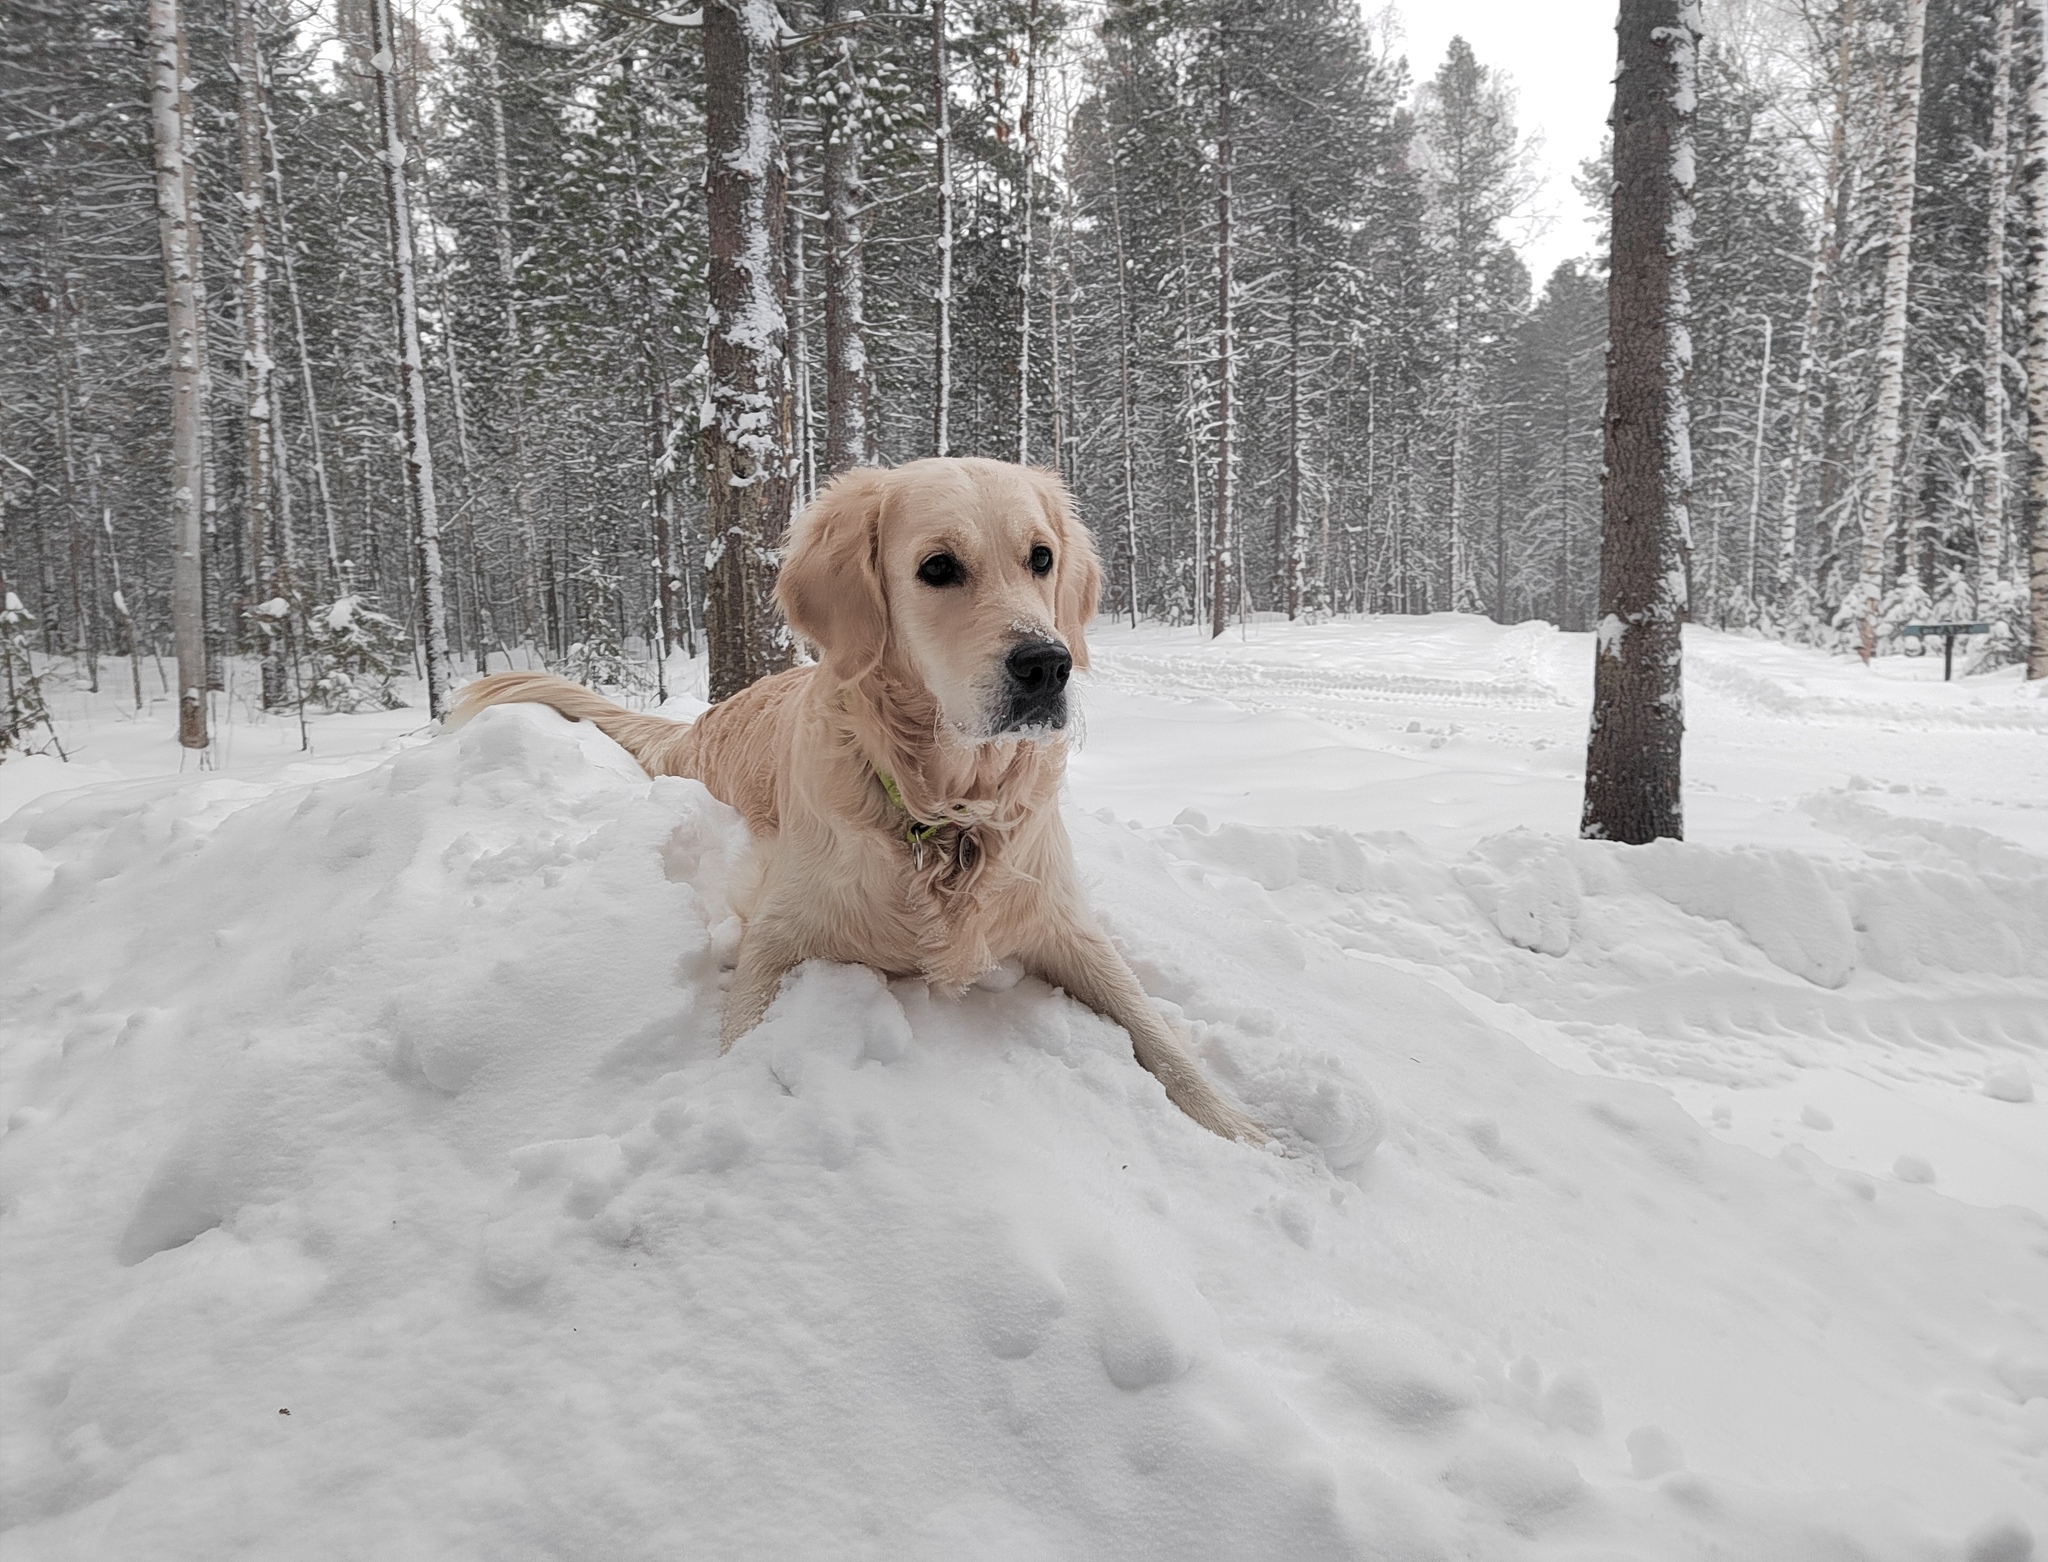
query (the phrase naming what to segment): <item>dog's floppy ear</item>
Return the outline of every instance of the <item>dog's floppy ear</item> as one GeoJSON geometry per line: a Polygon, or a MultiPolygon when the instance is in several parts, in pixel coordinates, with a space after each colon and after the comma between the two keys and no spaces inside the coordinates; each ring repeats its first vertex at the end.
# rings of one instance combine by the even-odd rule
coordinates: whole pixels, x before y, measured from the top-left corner
{"type": "Polygon", "coordinates": [[[1076,666],[1085,669],[1090,665],[1084,630],[1097,613],[1101,583],[1101,568],[1091,532],[1079,518],[1065,486],[1054,473],[1036,473],[1046,494],[1060,538],[1058,576],[1055,593],[1055,626],[1066,641],[1076,666]]]}
{"type": "Polygon", "coordinates": [[[841,474],[802,511],[793,526],[774,592],[789,624],[814,646],[833,674],[844,681],[855,682],[873,669],[885,653],[889,614],[880,576],[879,529],[887,473],[879,468],[858,468],[841,474]]]}

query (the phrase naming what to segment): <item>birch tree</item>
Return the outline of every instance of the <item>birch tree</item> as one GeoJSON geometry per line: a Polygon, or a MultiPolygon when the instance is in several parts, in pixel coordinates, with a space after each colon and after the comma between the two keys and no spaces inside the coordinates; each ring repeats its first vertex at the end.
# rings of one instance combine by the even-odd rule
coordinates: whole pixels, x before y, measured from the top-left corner
{"type": "Polygon", "coordinates": [[[163,257],[171,375],[171,473],[172,613],[179,686],[179,742],[189,749],[205,749],[209,743],[206,692],[208,675],[204,623],[201,427],[206,415],[198,342],[202,331],[189,199],[184,73],[184,41],[177,0],[150,0],[147,15],[152,64],[151,103],[159,241],[163,257]]]}
{"type": "Polygon", "coordinates": [[[790,664],[791,648],[772,601],[777,552],[788,527],[792,480],[789,453],[791,407],[786,356],[783,255],[785,168],[780,138],[781,82],[777,43],[781,23],[772,0],[708,0],[704,8],[706,175],[711,306],[708,417],[701,434],[708,542],[706,623],[712,700],[721,700],[790,664]]]}
{"type": "Polygon", "coordinates": [[[1858,652],[1867,664],[1875,654],[1886,548],[1890,540],[1900,448],[1919,120],[1928,0],[1905,0],[1899,73],[1891,141],[1892,174],[1881,331],[1877,351],[1877,394],[1873,432],[1874,456],[1869,501],[1861,547],[1858,583],[1858,652]]]}
{"type": "Polygon", "coordinates": [[[425,363],[421,346],[412,217],[406,170],[407,149],[400,116],[397,45],[390,0],[369,0],[371,66],[375,79],[382,173],[389,236],[398,348],[398,397],[404,470],[418,564],[421,630],[431,715],[438,719],[447,712],[452,688],[439,526],[425,387],[425,363]]]}
{"type": "Polygon", "coordinates": [[[1613,115],[1613,175],[1600,621],[1596,632],[1595,681],[1581,834],[1634,844],[1682,836],[1681,757],[1683,726],[1681,628],[1684,615],[1690,457],[1686,382],[1690,365],[1686,264],[1692,246],[1693,136],[1700,15],[1697,0],[1620,0],[1619,59],[1613,115]]]}
{"type": "Polygon", "coordinates": [[[271,381],[267,191],[261,54],[252,0],[232,0],[231,17],[237,88],[237,148],[241,228],[240,308],[243,339],[245,525],[248,550],[249,590],[244,610],[261,642],[261,700],[266,707],[284,706],[289,698],[281,615],[264,609],[288,590],[282,538],[274,522],[271,499],[274,416],[271,381]]]}
{"type": "Polygon", "coordinates": [[[1781,610],[1788,598],[1798,554],[1799,524],[1819,362],[1818,354],[1828,292],[1840,258],[1843,183],[1847,174],[1846,141],[1850,108],[1852,45],[1855,30],[1856,0],[1843,0],[1834,48],[1834,97],[1820,216],[1814,232],[1814,246],[1793,391],[1793,434],[1786,466],[1783,504],[1774,573],[1774,597],[1781,610]]]}

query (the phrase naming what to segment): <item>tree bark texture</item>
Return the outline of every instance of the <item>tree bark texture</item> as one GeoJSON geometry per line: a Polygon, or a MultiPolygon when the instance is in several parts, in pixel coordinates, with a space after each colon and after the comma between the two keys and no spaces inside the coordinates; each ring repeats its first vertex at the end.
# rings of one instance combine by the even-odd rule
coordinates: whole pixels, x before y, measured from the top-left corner
{"type": "Polygon", "coordinates": [[[1620,0],[1619,65],[1612,122],[1614,146],[1601,565],[1601,617],[1596,637],[1595,684],[1581,834],[1634,844],[1682,836],[1681,757],[1683,727],[1681,629],[1685,614],[1690,454],[1686,386],[1691,360],[1687,258],[1692,248],[1693,133],[1700,12],[1696,0],[1620,0]]]}
{"type": "Polygon", "coordinates": [[[183,40],[177,0],[150,0],[147,17],[151,55],[151,107],[158,228],[164,264],[172,393],[171,410],[172,613],[179,682],[179,742],[187,748],[204,749],[208,743],[201,506],[203,477],[201,428],[205,413],[199,338],[202,328],[188,199],[186,118],[183,85],[183,40]]]}
{"type": "Polygon", "coordinates": [[[1919,123],[1927,0],[1906,0],[1902,45],[1901,74],[1892,133],[1892,181],[1882,323],[1877,355],[1878,393],[1874,416],[1872,481],[1861,549],[1858,591],[1860,602],[1859,653],[1867,664],[1874,656],[1886,548],[1890,539],[1902,431],[1901,420],[1919,123]]]}
{"type": "Polygon", "coordinates": [[[772,0],[709,0],[704,8],[707,197],[710,237],[709,419],[700,436],[707,501],[707,629],[710,699],[718,701],[791,664],[791,646],[772,599],[780,546],[788,528],[792,483],[783,236],[786,166],[780,139],[781,77],[777,46],[780,19],[772,0]]]}
{"type": "Polygon", "coordinates": [[[864,90],[856,63],[856,25],[862,14],[858,4],[845,0],[825,0],[824,17],[834,54],[833,107],[827,119],[822,168],[827,220],[825,321],[827,424],[826,459],[832,475],[872,460],[865,310],[863,135],[864,90]]]}
{"type": "Polygon", "coordinates": [[[452,687],[438,515],[419,324],[413,227],[399,99],[397,45],[391,0],[370,0],[371,63],[376,79],[381,152],[398,334],[399,401],[403,463],[419,571],[421,632],[431,715],[439,720],[448,708],[452,687]]]}

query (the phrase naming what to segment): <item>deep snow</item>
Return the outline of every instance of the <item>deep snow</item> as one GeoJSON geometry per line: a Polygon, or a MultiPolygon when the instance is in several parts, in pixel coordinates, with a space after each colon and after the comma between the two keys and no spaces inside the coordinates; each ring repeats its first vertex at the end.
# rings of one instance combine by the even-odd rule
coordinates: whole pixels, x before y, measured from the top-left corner
{"type": "Polygon", "coordinates": [[[1103,916],[1224,1083],[1282,1132],[1288,1156],[1220,1143],[1177,1114],[1110,1025],[1028,979],[948,1001],[854,968],[808,967],[734,1054],[716,1057],[716,1010],[745,831],[693,782],[648,782],[608,739],[525,707],[434,737],[412,712],[318,720],[310,759],[289,722],[233,726],[223,770],[179,775],[168,724],[60,701],[77,758],[0,767],[0,1555],[37,1557],[1466,1557],[2023,1558],[2048,1531],[2048,1119],[2048,745],[2048,703],[2010,674],[1940,685],[1937,665],[1854,662],[1689,631],[1689,843],[1630,849],[1573,840],[1590,638],[1446,617],[1255,629],[1212,645],[1189,632],[1100,630],[1069,817],[1103,916]]]}

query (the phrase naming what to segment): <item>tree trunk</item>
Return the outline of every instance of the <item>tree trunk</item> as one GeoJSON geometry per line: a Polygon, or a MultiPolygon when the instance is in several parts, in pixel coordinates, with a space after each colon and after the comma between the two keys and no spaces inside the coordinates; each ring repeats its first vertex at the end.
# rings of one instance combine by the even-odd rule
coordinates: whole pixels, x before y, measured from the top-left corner
{"type": "Polygon", "coordinates": [[[503,303],[502,328],[510,393],[513,498],[523,553],[522,595],[528,635],[537,642],[545,638],[546,616],[542,602],[540,547],[526,449],[525,408],[525,369],[522,332],[516,288],[517,268],[513,237],[511,172],[503,102],[503,85],[496,43],[486,35],[482,47],[488,80],[493,162],[493,225],[503,303]]]}
{"type": "Polygon", "coordinates": [[[952,370],[952,274],[954,239],[953,188],[946,0],[932,0],[933,87],[935,122],[935,172],[939,222],[937,286],[935,292],[935,404],[934,453],[942,458],[950,454],[952,370]]]}
{"type": "MultiPolygon", "coordinates": [[[[2029,646],[2026,677],[2031,680],[2048,678],[2048,71],[2036,69],[2029,89],[2028,106],[2026,187],[2028,212],[2025,364],[2028,412],[2028,424],[2024,508],[2029,550],[2029,646]]],[[[2033,0],[2037,45],[2048,53],[2048,0],[2033,0]]]]}
{"type": "MultiPolygon", "coordinates": [[[[245,526],[249,550],[248,609],[252,610],[287,591],[271,511],[272,395],[268,295],[268,225],[260,47],[251,0],[231,0],[231,19],[237,83],[237,142],[241,224],[241,309],[244,400],[245,526]]],[[[261,701],[266,710],[290,703],[283,642],[285,624],[268,614],[257,614],[249,625],[261,638],[261,701]]]]}
{"type": "Polygon", "coordinates": [[[1298,617],[1303,605],[1306,536],[1301,497],[1301,361],[1299,233],[1298,199],[1291,197],[1289,207],[1287,418],[1286,524],[1284,607],[1289,622],[1298,617]]]}
{"type": "Polygon", "coordinates": [[[786,213],[784,245],[787,297],[786,305],[793,384],[792,416],[794,424],[792,458],[795,477],[792,510],[799,510],[815,496],[818,487],[817,442],[814,412],[809,318],[810,314],[809,250],[804,203],[796,194],[802,186],[803,167],[798,147],[786,147],[786,213]]]}
{"type": "Polygon", "coordinates": [[[1210,550],[1210,626],[1212,638],[1220,636],[1226,627],[1232,566],[1232,448],[1235,357],[1233,336],[1232,185],[1232,92],[1228,68],[1228,39],[1219,53],[1219,111],[1216,175],[1217,203],[1217,364],[1218,407],[1215,512],[1210,550]]]}
{"type": "Polygon", "coordinates": [[[2004,266],[2010,177],[2008,107],[2017,0],[1999,0],[1995,52],[1996,60],[1988,151],[1987,248],[1984,274],[1985,298],[1985,335],[1983,347],[1983,410],[1980,459],[1977,594],[1978,612],[1990,610],[2004,576],[2005,526],[2004,266]]]}
{"type": "Polygon", "coordinates": [[[1686,261],[1691,245],[1696,69],[1700,16],[1697,0],[1621,0],[1613,137],[1612,255],[1610,275],[1601,594],[1582,836],[1636,844],[1682,836],[1681,757],[1683,724],[1681,642],[1690,457],[1686,389],[1690,363],[1686,261]]]}
{"type": "Polygon", "coordinates": [[[1138,543],[1135,512],[1135,487],[1130,327],[1131,323],[1127,265],[1120,202],[1120,162],[1112,162],[1112,214],[1118,285],[1117,297],[1121,481],[1125,531],[1127,607],[1133,629],[1138,626],[1138,543]]]}
{"type": "Polygon", "coordinates": [[[1756,621],[1762,485],[1762,461],[1767,414],[1773,339],[1773,322],[1766,314],[1763,321],[1762,362],[1760,370],[1753,445],[1746,581],[1746,594],[1751,623],[1756,621]]]}
{"type": "Polygon", "coordinates": [[[788,526],[791,492],[789,449],[791,408],[786,356],[785,278],[782,266],[786,171],[781,146],[781,75],[777,44],[781,21],[772,0],[708,0],[703,10],[706,81],[707,206],[710,237],[709,287],[715,323],[709,335],[710,415],[701,437],[707,499],[707,637],[710,655],[710,698],[720,700],[791,664],[791,647],[772,600],[778,550],[788,526]]]}
{"type": "Polygon", "coordinates": [[[1866,664],[1874,657],[1881,600],[1885,551],[1889,543],[1902,431],[1901,418],[1917,155],[1917,133],[1921,92],[1927,0],[1905,0],[1902,68],[1892,136],[1892,183],[1881,330],[1877,356],[1878,392],[1875,414],[1872,489],[1862,542],[1858,590],[1861,606],[1858,651],[1866,664]]]}
{"type": "Polygon", "coordinates": [[[425,391],[424,364],[420,340],[411,208],[405,169],[406,150],[400,118],[397,47],[390,0],[369,0],[372,64],[376,78],[380,138],[398,334],[399,402],[403,443],[403,461],[419,572],[420,620],[430,712],[437,720],[446,713],[452,688],[438,516],[425,391]]]}
{"type": "Polygon", "coordinates": [[[1031,304],[1035,177],[1035,105],[1037,77],[1036,36],[1039,0],[1027,0],[1024,60],[1025,92],[1019,125],[1021,159],[1022,231],[1019,283],[1020,318],[1018,364],[1018,415],[1017,462],[1028,465],[1030,457],[1031,304]]]}
{"type": "Polygon", "coordinates": [[[1847,126],[1850,109],[1851,52],[1854,33],[1856,0],[1845,0],[1837,44],[1836,93],[1821,217],[1817,228],[1793,396],[1793,434],[1787,462],[1774,580],[1776,601],[1783,609],[1797,560],[1799,527],[1819,341],[1827,289],[1839,259],[1847,126]]]}
{"type": "Polygon", "coordinates": [[[188,201],[186,123],[182,85],[184,47],[177,0],[148,0],[148,25],[152,59],[151,107],[159,236],[164,263],[172,393],[171,428],[172,617],[179,676],[179,742],[187,748],[204,749],[208,743],[201,504],[203,480],[201,430],[205,412],[199,353],[200,320],[188,201]]]}
{"type": "MultiPolygon", "coordinates": [[[[331,591],[339,593],[342,589],[339,532],[320,427],[319,406],[310,359],[307,330],[290,235],[288,209],[275,128],[267,96],[263,102],[263,130],[278,225],[278,251],[293,322],[307,432],[321,514],[331,591]]],[[[284,474],[282,419],[273,419],[278,426],[275,444],[280,452],[280,475],[284,474]]]]}
{"type": "Polygon", "coordinates": [[[854,33],[863,12],[850,0],[825,0],[824,18],[835,54],[833,105],[827,116],[822,169],[827,221],[825,302],[827,431],[826,463],[832,475],[872,460],[869,420],[864,268],[863,87],[855,62],[854,33]]]}

